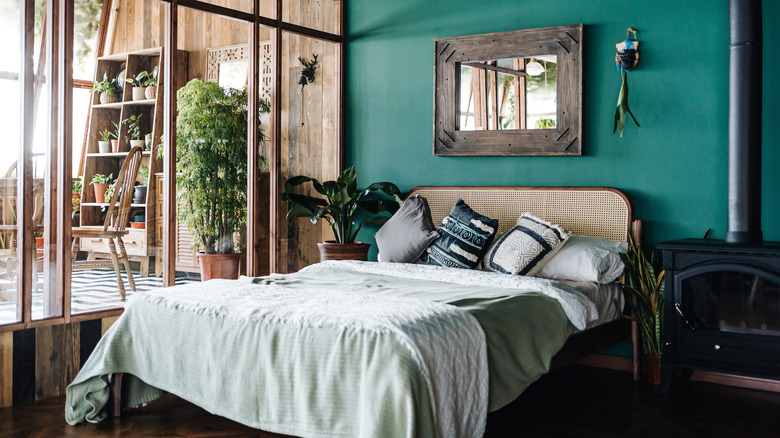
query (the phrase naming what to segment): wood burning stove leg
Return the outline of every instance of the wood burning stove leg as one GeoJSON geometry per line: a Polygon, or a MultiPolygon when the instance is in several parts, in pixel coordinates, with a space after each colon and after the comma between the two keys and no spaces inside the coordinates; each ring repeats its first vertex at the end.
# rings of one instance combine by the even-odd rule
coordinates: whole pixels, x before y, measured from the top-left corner
{"type": "Polygon", "coordinates": [[[661,368],[661,384],[658,392],[655,397],[663,397],[667,395],[670,388],[675,368],[674,366],[668,365],[662,363],[661,368]]]}
{"type": "Polygon", "coordinates": [[[113,373],[110,386],[110,392],[108,405],[110,417],[116,418],[120,417],[121,413],[121,396],[123,373],[113,373]]]}

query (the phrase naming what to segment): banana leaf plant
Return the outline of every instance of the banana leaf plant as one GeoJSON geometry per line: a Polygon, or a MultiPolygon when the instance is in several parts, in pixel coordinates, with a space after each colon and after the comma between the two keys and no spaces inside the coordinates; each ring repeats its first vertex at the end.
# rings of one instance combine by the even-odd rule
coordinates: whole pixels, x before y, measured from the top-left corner
{"type": "Polygon", "coordinates": [[[362,226],[369,223],[381,225],[388,221],[389,216],[372,216],[358,223],[358,213],[376,215],[383,212],[395,213],[401,205],[400,191],[395,184],[388,182],[373,183],[363,190],[358,191],[356,181],[356,168],[350,167],[342,172],[336,180],[320,183],[317,179],[305,176],[295,176],[286,181],[281,196],[282,200],[290,202],[287,218],[308,217],[314,225],[321,219],[325,219],[333,231],[337,243],[353,243],[362,226]],[[327,199],[292,192],[293,187],[312,182],[313,189],[327,199]]]}
{"type": "Polygon", "coordinates": [[[619,254],[625,266],[625,279],[622,285],[632,312],[631,319],[637,320],[642,336],[643,350],[645,354],[661,356],[663,343],[663,333],[664,277],[665,271],[663,270],[656,274],[659,266],[657,254],[654,250],[648,260],[643,251],[631,240],[627,254],[619,254]]]}

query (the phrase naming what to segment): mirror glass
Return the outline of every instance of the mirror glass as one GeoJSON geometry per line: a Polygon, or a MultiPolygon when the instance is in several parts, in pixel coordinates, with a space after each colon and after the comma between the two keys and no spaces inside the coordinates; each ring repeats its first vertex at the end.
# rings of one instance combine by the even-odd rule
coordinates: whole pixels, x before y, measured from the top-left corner
{"type": "Polygon", "coordinates": [[[556,127],[557,55],[543,55],[541,56],[497,59],[493,60],[463,62],[458,65],[459,88],[458,105],[459,112],[457,129],[463,131],[534,129],[551,129],[556,127]]]}

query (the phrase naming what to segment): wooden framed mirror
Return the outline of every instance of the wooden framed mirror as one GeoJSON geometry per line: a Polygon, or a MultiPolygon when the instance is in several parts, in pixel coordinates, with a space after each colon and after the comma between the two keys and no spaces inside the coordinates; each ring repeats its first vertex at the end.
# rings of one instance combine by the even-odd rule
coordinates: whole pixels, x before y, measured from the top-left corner
{"type": "Polygon", "coordinates": [[[468,36],[435,39],[435,52],[434,155],[447,156],[517,156],[540,155],[582,155],[582,24],[468,36]]]}

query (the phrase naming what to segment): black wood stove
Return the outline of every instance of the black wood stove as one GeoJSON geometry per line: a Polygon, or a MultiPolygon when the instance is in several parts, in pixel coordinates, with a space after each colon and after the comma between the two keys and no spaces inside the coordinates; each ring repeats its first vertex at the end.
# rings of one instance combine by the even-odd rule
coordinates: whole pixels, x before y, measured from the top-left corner
{"type": "Polygon", "coordinates": [[[686,240],[667,242],[660,245],[665,270],[664,339],[661,394],[668,390],[674,367],[684,367],[688,378],[693,368],[780,379],[780,242],[762,242],[761,220],[762,116],[762,0],[729,0],[730,32],[728,226],[724,241],[686,240]]]}
{"type": "Polygon", "coordinates": [[[780,378],[780,242],[767,242],[757,245],[743,245],[724,242],[689,239],[660,244],[665,271],[665,338],[662,362],[662,394],[668,390],[674,368],[701,369],[761,377],[780,378]]]}

